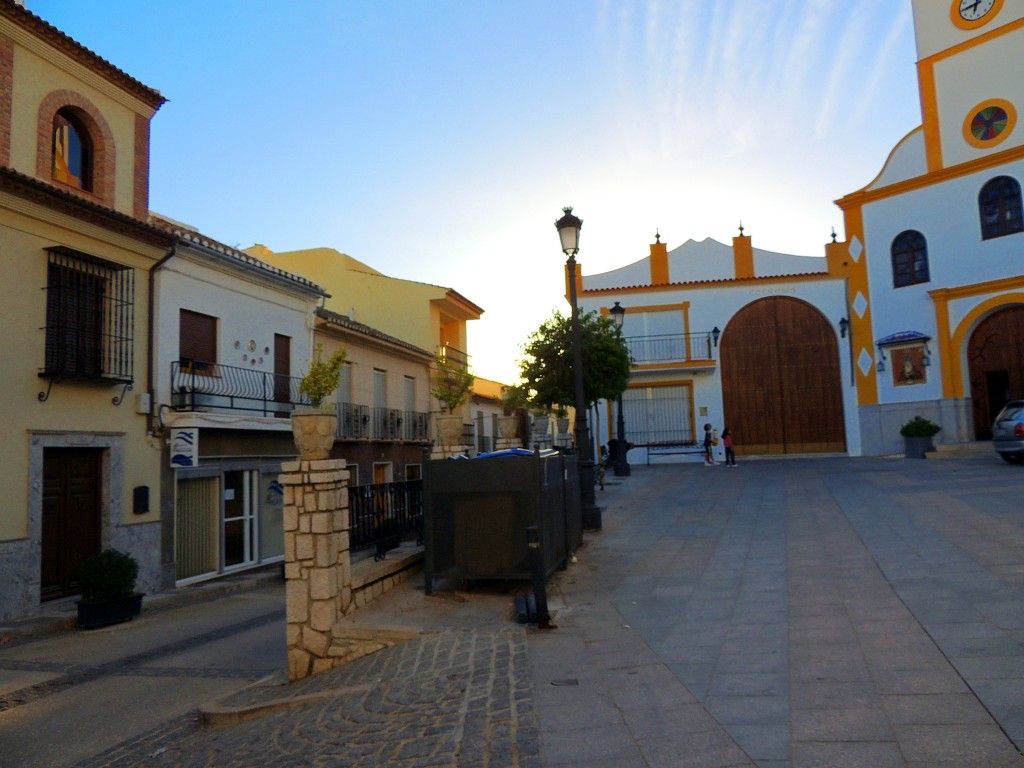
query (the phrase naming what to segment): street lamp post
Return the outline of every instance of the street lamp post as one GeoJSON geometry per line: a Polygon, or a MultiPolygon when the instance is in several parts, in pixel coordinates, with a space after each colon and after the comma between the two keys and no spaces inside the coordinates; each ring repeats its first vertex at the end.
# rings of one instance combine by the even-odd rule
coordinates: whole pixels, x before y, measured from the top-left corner
{"type": "Polygon", "coordinates": [[[594,467],[591,451],[589,430],[587,422],[587,405],[584,392],[581,334],[577,301],[576,276],[577,265],[576,258],[582,221],[572,214],[572,207],[567,207],[563,209],[564,215],[554,223],[559,233],[562,249],[568,258],[566,264],[568,272],[569,294],[571,309],[571,333],[572,337],[575,421],[574,429],[578,463],[581,505],[582,527],[588,530],[597,530],[602,527],[601,510],[597,507],[594,492],[594,467]]]}
{"type": "MultiPolygon", "coordinates": [[[[627,444],[625,436],[625,426],[623,412],[623,396],[621,392],[617,399],[617,433],[614,472],[614,476],[629,476],[632,472],[627,460],[627,444]]],[[[609,311],[617,328],[621,331],[626,310],[617,300],[609,311]]]]}

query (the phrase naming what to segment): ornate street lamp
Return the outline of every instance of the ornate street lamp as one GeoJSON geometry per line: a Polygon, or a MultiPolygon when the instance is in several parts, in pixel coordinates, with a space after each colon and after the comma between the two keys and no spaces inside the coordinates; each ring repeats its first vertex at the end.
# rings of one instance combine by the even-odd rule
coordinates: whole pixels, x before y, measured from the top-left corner
{"type": "MultiPolygon", "coordinates": [[[[623,396],[621,392],[617,399],[617,434],[614,472],[614,476],[628,476],[632,473],[627,460],[627,442],[625,438],[625,426],[623,412],[623,396]]],[[[621,331],[626,311],[616,300],[614,305],[609,311],[617,328],[621,331]]]]}
{"type": "Polygon", "coordinates": [[[564,207],[564,214],[555,224],[560,236],[562,250],[568,258],[566,264],[568,272],[569,294],[571,309],[571,332],[572,336],[575,422],[574,429],[579,471],[582,527],[589,530],[601,529],[601,510],[597,507],[594,492],[594,466],[591,451],[589,429],[587,423],[587,404],[585,399],[582,358],[582,344],[577,299],[576,276],[577,265],[576,258],[582,221],[572,214],[572,207],[564,207]]]}

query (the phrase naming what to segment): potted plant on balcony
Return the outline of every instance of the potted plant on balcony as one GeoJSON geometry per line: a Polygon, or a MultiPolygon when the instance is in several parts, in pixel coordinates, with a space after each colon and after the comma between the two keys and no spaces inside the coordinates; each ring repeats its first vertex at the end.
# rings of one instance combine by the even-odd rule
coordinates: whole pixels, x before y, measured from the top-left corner
{"type": "Polygon", "coordinates": [[[299,385],[299,393],[309,398],[309,406],[294,409],[291,414],[292,433],[301,460],[323,460],[329,456],[337,430],[337,412],[332,408],[324,408],[324,399],[337,389],[346,355],[343,350],[336,350],[324,361],[323,356],[323,345],[317,342],[314,357],[299,385]]]}
{"type": "Polygon", "coordinates": [[[455,413],[467,402],[473,391],[474,377],[466,365],[444,354],[438,353],[435,357],[435,366],[431,378],[430,394],[441,402],[444,413],[436,417],[438,437],[441,445],[446,446],[458,445],[462,443],[462,413],[455,413]]]}
{"type": "Polygon", "coordinates": [[[114,549],[108,549],[86,559],[78,570],[77,575],[81,598],[77,604],[77,616],[78,626],[84,628],[96,628],[130,620],[140,614],[143,595],[134,591],[138,572],[138,562],[130,555],[114,549]]]}
{"type": "Polygon", "coordinates": [[[524,385],[517,384],[502,387],[502,400],[503,416],[498,418],[498,428],[500,437],[504,439],[516,438],[521,411],[529,406],[529,393],[524,385]]]}
{"type": "Polygon", "coordinates": [[[902,426],[900,432],[905,442],[905,457],[910,458],[924,459],[926,452],[935,450],[932,438],[942,429],[939,425],[920,416],[916,417],[902,426]]]}

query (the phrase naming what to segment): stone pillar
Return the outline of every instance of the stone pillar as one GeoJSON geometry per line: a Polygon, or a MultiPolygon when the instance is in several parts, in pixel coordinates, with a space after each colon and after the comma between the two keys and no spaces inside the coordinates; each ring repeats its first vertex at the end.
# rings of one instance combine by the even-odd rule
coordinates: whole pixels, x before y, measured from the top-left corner
{"type": "Polygon", "coordinates": [[[284,531],[287,614],[288,677],[293,681],[325,671],[335,665],[329,653],[332,640],[331,630],[336,621],[347,611],[351,602],[349,546],[348,472],[345,460],[327,460],[314,461],[301,460],[283,463],[280,480],[284,488],[284,531]]]}

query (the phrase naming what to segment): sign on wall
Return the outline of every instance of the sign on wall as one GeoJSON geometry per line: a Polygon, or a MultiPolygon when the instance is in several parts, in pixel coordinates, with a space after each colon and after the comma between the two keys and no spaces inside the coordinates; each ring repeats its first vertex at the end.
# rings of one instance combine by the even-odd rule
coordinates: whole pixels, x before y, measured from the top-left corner
{"type": "Polygon", "coordinates": [[[170,436],[170,464],[172,468],[195,467],[199,465],[199,453],[198,449],[199,435],[199,429],[194,427],[188,428],[172,428],[170,436]]]}

